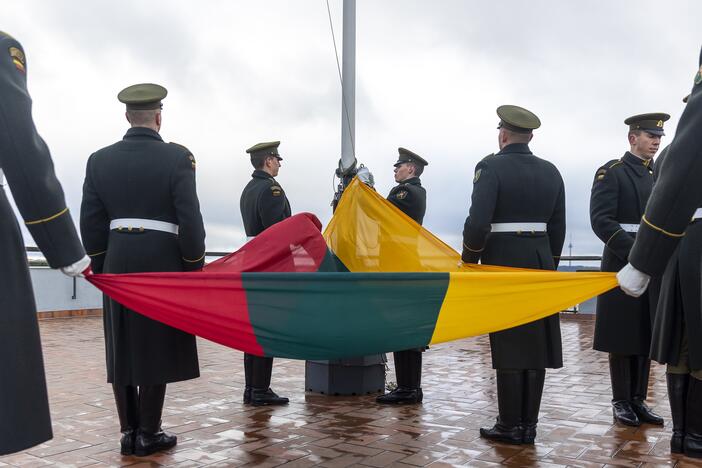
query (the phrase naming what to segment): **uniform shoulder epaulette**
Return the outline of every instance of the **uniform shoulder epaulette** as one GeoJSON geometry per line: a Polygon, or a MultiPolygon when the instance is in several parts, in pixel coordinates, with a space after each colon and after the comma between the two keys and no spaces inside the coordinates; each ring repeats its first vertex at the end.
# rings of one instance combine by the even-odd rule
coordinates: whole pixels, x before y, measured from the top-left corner
{"type": "Polygon", "coordinates": [[[191,154],[191,151],[185,146],[175,142],[169,142],[169,144],[181,149],[185,152],[189,154],[191,154]]]}
{"type": "Polygon", "coordinates": [[[197,168],[196,167],[196,162],[194,157],[191,151],[186,147],[185,146],[178,143],[173,142],[169,142],[169,144],[174,146],[182,150],[183,150],[183,154],[187,156],[191,163],[193,169],[197,168]]]}
{"type": "Polygon", "coordinates": [[[607,171],[620,165],[623,164],[622,160],[613,160],[608,162],[598,169],[596,173],[595,179],[599,181],[603,179],[606,175],[607,171]]]}
{"type": "MultiPolygon", "coordinates": [[[[479,164],[488,162],[496,157],[495,153],[491,153],[483,158],[479,164]]],[[[482,172],[482,169],[477,169],[474,174],[473,183],[477,183],[479,179],[482,172]]]]}

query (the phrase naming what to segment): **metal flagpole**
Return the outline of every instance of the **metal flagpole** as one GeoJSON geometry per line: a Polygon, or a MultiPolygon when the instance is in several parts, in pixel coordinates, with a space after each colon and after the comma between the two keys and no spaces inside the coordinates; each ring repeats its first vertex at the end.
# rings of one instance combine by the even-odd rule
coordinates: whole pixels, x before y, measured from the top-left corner
{"type": "MultiPolygon", "coordinates": [[[[342,127],[341,156],[336,174],[341,180],[333,201],[333,207],[337,204],[345,188],[356,175],[366,183],[372,186],[372,176],[368,170],[362,166],[358,170],[355,152],[355,73],[356,5],[356,0],[343,0],[343,43],[341,80],[342,88],[342,127]],[[362,172],[365,172],[366,178],[362,179],[362,172]]],[[[385,385],[385,354],[330,360],[306,361],[305,390],[331,395],[360,395],[371,393],[382,392],[385,385]]],[[[328,7],[330,18],[331,26],[331,14],[328,7]]]]}
{"type": "Polygon", "coordinates": [[[346,172],[350,169],[355,168],[356,163],[355,148],[355,70],[356,10],[356,0],[343,0],[343,38],[342,61],[342,126],[341,157],[340,168],[342,172],[346,172]]]}

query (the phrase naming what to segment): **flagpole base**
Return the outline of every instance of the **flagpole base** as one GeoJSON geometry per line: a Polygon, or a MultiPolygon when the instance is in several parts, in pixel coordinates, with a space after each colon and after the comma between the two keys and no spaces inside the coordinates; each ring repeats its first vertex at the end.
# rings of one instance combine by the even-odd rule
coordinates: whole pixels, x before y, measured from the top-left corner
{"type": "Polygon", "coordinates": [[[305,370],[305,390],[312,392],[335,396],[363,395],[383,392],[385,385],[385,364],[387,360],[385,354],[374,355],[327,361],[306,361],[305,370]]]}

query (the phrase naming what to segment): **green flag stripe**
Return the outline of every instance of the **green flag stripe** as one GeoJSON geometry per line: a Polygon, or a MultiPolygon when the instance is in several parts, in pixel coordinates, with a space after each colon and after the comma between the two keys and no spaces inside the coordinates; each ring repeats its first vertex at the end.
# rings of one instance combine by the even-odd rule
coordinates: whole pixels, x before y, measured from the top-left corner
{"type": "Polygon", "coordinates": [[[430,342],[449,281],[449,273],[242,273],[242,283],[246,292],[250,319],[258,342],[263,348],[265,355],[309,359],[332,359],[365,355],[421,347],[430,342]]]}

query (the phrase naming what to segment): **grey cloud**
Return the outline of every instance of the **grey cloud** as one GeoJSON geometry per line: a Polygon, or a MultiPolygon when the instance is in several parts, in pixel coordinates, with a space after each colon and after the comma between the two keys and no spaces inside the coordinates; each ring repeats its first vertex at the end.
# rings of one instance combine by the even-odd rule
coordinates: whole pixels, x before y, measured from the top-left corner
{"type": "MultiPolygon", "coordinates": [[[[561,2],[547,0],[488,2],[458,0],[426,1],[390,0],[357,2],[357,156],[375,172],[379,193],[385,196],[393,184],[392,168],[397,146],[408,146],[427,156],[431,163],[422,179],[429,192],[425,226],[457,247],[470,203],[473,167],[485,155],[496,150],[494,108],[509,101],[534,109],[544,121],[532,145],[535,153],[557,164],[566,182],[569,226],[575,253],[600,253],[602,244],[589,230],[589,189],[595,169],[607,160],[620,157],[627,148],[623,118],[636,113],[661,110],[672,114],[668,142],[682,107],[679,99],[690,90],[697,62],[702,4],[691,0],[664,3],[644,0],[561,2]]],[[[179,0],[141,2],[4,0],[4,14],[18,18],[11,32],[25,42],[31,62],[30,87],[35,98],[35,117],[52,150],[73,213],[77,212],[85,160],[89,153],[121,137],[125,129],[121,108],[114,98],[119,87],[141,79],[164,80],[170,91],[165,110],[164,137],[190,146],[198,161],[198,185],[205,222],[214,227],[207,246],[226,246],[241,228],[237,199],[251,172],[242,149],[262,139],[282,139],[286,157],[280,179],[296,211],[311,211],[328,221],[333,172],[339,155],[341,98],[325,3],[320,0],[254,2],[213,0],[197,3],[179,0]]],[[[330,1],[338,40],[341,34],[341,1],[330,1]]]]}

